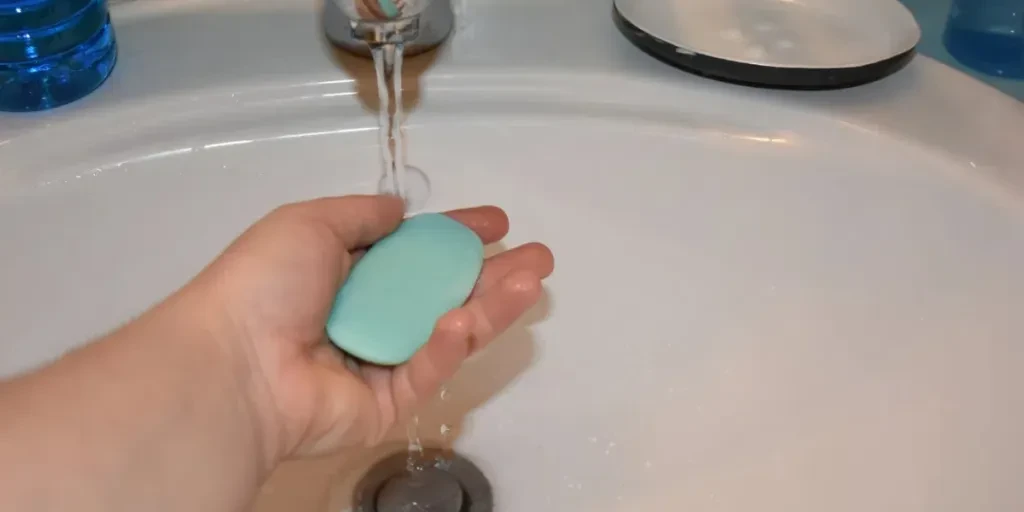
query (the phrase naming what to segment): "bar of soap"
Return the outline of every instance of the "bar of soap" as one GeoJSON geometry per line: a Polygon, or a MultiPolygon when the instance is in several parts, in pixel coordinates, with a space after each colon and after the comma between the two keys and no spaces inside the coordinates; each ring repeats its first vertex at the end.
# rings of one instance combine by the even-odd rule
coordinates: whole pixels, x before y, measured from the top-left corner
{"type": "Polygon", "coordinates": [[[354,357],[378,365],[397,365],[405,362],[428,341],[437,321],[446,313],[464,304],[475,285],[483,265],[483,243],[474,231],[444,214],[426,213],[407,218],[393,233],[375,243],[353,268],[337,296],[326,326],[327,334],[332,343],[354,357]]]}

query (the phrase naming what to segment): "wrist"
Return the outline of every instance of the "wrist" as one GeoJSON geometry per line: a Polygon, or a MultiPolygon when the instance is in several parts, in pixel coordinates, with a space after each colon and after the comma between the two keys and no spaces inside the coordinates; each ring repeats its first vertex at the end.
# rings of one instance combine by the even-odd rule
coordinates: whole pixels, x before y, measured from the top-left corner
{"type": "Polygon", "coordinates": [[[215,387],[226,409],[233,411],[233,420],[240,437],[247,438],[261,477],[265,477],[282,460],[281,436],[276,407],[270,398],[269,387],[256,351],[243,331],[232,322],[224,307],[216,301],[215,295],[191,283],[159,307],[167,309],[173,323],[178,326],[187,325],[188,334],[183,336],[197,353],[208,359],[215,368],[215,387]]]}

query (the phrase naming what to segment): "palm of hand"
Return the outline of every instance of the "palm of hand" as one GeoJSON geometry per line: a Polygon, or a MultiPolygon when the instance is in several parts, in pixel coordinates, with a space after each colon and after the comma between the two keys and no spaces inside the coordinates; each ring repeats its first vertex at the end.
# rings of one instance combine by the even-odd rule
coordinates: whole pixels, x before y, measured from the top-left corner
{"type": "MultiPolygon", "coordinates": [[[[276,210],[244,233],[205,273],[212,274],[229,317],[251,364],[256,395],[263,397],[257,405],[279,453],[297,455],[317,453],[348,445],[378,443],[395,423],[410,415],[416,406],[453,375],[463,360],[474,350],[487,343],[536,302],[541,292],[539,280],[550,274],[554,262],[548,249],[540,244],[528,244],[489,259],[468,303],[441,318],[430,341],[406,364],[393,368],[344,363],[341,352],[328,343],[323,329],[338,289],[364,248],[393,230],[403,217],[400,201],[371,196],[323,199],[290,205],[276,210]]],[[[507,234],[508,220],[498,208],[478,208],[448,213],[475,230],[485,243],[495,242],[507,234]]]]}

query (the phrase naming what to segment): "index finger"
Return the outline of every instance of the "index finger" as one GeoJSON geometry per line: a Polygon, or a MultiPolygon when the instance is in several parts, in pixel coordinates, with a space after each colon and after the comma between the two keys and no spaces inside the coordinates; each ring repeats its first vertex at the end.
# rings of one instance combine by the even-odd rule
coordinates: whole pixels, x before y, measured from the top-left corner
{"type": "Polygon", "coordinates": [[[507,215],[501,208],[494,206],[480,206],[469,208],[452,210],[445,213],[450,217],[467,226],[477,234],[485,245],[501,240],[509,232],[509,220],[507,215]]]}
{"type": "MultiPolygon", "coordinates": [[[[506,214],[501,208],[494,206],[480,206],[447,211],[445,214],[465,225],[475,232],[485,245],[500,241],[509,231],[509,220],[506,214]]],[[[352,252],[353,264],[364,255],[367,243],[352,252]]]]}

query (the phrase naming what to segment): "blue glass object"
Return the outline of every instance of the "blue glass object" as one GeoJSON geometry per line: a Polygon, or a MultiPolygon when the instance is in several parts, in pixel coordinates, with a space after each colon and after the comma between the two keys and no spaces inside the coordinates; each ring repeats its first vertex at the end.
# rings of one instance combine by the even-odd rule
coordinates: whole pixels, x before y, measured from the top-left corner
{"type": "Polygon", "coordinates": [[[117,54],[115,40],[105,0],[0,0],[0,111],[35,111],[53,108],[72,102],[90,93],[106,80],[113,68],[117,54]]]}
{"type": "Polygon", "coordinates": [[[949,16],[944,36],[944,42],[949,53],[963,64],[982,73],[1007,78],[1024,78],[1024,0],[954,0],[949,16]]]}

